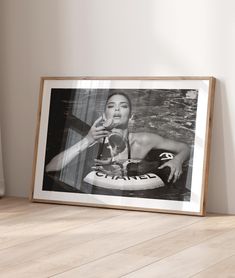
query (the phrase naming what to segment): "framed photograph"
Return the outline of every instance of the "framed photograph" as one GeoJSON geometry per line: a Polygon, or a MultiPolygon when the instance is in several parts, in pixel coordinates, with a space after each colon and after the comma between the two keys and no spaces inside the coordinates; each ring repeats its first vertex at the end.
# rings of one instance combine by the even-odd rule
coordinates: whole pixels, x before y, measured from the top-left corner
{"type": "Polygon", "coordinates": [[[207,187],[212,116],[215,82],[215,78],[211,77],[61,77],[43,77],[41,81],[41,89],[39,103],[38,131],[36,140],[32,195],[31,201],[103,207],[162,212],[196,215],[204,215],[207,187]]]}

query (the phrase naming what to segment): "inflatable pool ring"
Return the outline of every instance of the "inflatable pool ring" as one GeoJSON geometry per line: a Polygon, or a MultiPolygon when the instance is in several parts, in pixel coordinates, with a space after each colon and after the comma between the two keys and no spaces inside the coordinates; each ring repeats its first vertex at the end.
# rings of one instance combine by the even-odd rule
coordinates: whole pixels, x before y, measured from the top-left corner
{"type": "Polygon", "coordinates": [[[91,171],[84,179],[84,181],[95,186],[104,188],[108,189],[129,190],[145,190],[158,188],[164,186],[164,182],[162,181],[160,177],[153,173],[148,173],[143,175],[133,176],[114,176],[110,175],[97,171],[91,171]]]}
{"type": "Polygon", "coordinates": [[[95,186],[104,188],[108,189],[129,190],[146,190],[159,188],[165,186],[170,171],[169,167],[165,167],[159,171],[158,167],[164,163],[174,158],[174,154],[164,150],[152,150],[145,158],[145,159],[139,162],[129,160],[126,166],[127,174],[123,176],[112,175],[112,173],[107,174],[97,170],[91,171],[84,179],[84,181],[95,186]]]}

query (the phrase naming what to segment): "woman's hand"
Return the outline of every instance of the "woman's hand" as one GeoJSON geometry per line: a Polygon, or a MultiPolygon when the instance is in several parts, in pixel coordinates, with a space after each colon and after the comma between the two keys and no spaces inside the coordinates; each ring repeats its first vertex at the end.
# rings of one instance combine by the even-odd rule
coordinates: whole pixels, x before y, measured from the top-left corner
{"type": "Polygon", "coordinates": [[[94,123],[90,129],[86,137],[90,145],[97,141],[107,136],[108,136],[108,131],[106,131],[104,126],[102,125],[98,125],[101,123],[102,119],[102,117],[99,117],[94,123]]]}
{"type": "Polygon", "coordinates": [[[96,165],[91,168],[95,170],[96,171],[100,171],[106,174],[113,176],[122,176],[123,174],[123,169],[122,164],[118,164],[112,163],[112,159],[110,158],[107,159],[103,160],[95,159],[96,165]]]}
{"type": "Polygon", "coordinates": [[[168,178],[168,182],[170,182],[172,179],[173,177],[173,183],[175,183],[180,177],[182,173],[182,162],[176,158],[173,158],[173,159],[166,162],[157,169],[161,169],[167,166],[170,168],[170,173],[168,178]]]}

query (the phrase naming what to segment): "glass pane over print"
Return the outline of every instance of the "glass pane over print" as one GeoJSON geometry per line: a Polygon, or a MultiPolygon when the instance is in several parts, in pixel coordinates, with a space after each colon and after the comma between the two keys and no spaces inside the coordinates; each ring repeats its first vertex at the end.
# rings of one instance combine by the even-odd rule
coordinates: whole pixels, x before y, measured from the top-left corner
{"type": "MultiPolygon", "coordinates": [[[[95,121],[100,117],[105,118],[106,102],[110,95],[126,95],[131,103],[131,113],[128,120],[128,135],[123,139],[118,127],[108,128],[106,120],[107,139],[94,143],[76,156],[64,167],[58,171],[45,171],[43,183],[43,190],[48,191],[77,192],[77,193],[120,196],[183,201],[190,201],[191,192],[192,163],[194,150],[195,128],[198,94],[198,90],[185,89],[66,89],[51,89],[51,96],[45,160],[45,168],[55,156],[69,148],[85,138],[95,121]],[[132,150],[132,138],[137,134],[147,137],[152,134],[174,141],[186,144],[190,150],[190,155],[182,164],[182,172],[176,181],[168,181],[170,173],[169,167],[159,168],[165,163],[173,159],[176,154],[169,149],[150,149],[142,159],[138,159],[132,150]]],[[[106,119],[102,119],[97,125],[103,125],[106,119]]]]}

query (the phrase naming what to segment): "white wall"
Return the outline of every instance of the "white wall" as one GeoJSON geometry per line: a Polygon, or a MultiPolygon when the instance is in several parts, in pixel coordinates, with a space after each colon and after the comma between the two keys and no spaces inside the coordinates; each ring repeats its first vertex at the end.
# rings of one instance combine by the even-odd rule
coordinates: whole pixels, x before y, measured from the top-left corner
{"type": "Polygon", "coordinates": [[[0,15],[1,36],[0,51],[1,58],[0,69],[1,95],[0,111],[2,128],[3,151],[5,167],[5,178],[7,185],[7,195],[27,196],[30,188],[34,145],[40,76],[87,76],[109,76],[114,75],[131,76],[192,75],[212,75],[218,79],[216,92],[211,164],[209,178],[208,211],[235,213],[235,188],[233,182],[235,178],[235,166],[234,144],[235,128],[233,122],[235,114],[235,84],[234,80],[235,64],[235,0],[85,0],[1,0],[0,15]]]}

